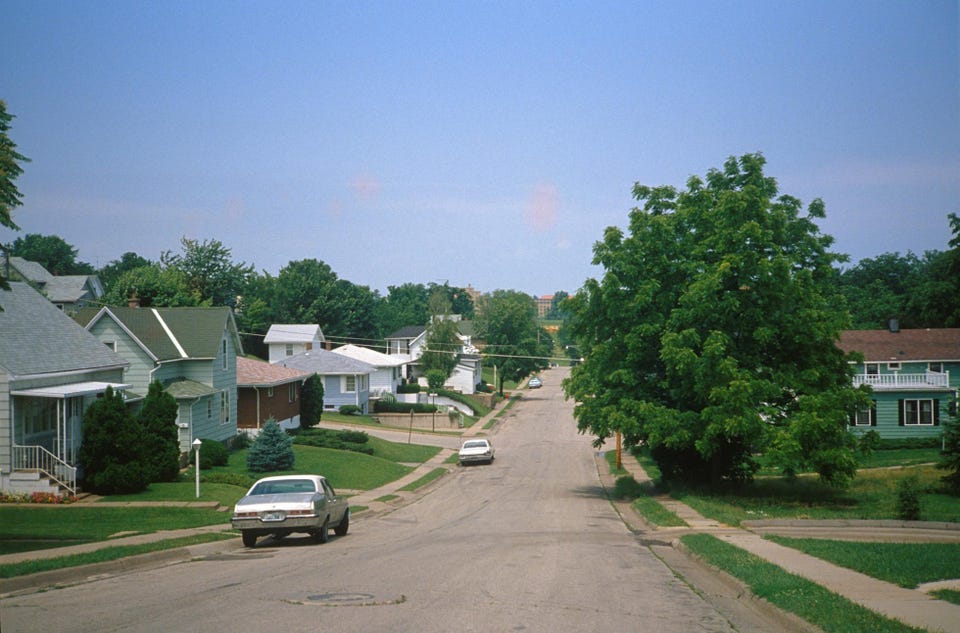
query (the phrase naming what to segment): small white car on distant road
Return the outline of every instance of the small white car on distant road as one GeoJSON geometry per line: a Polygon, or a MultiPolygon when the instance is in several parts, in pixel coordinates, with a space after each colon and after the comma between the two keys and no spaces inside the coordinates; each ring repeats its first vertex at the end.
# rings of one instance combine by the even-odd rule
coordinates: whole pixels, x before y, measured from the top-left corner
{"type": "Polygon", "coordinates": [[[493,461],[495,456],[493,445],[486,439],[471,439],[464,441],[459,451],[459,462],[461,466],[470,463],[480,463],[484,462],[490,465],[493,461]]]}
{"type": "Polygon", "coordinates": [[[542,381],[539,377],[535,376],[528,381],[528,388],[533,389],[542,387],[542,381]]]}
{"type": "Polygon", "coordinates": [[[338,536],[346,535],[349,527],[350,513],[347,499],[338,497],[325,477],[317,475],[287,475],[262,478],[256,482],[242,499],[236,504],[231,522],[233,527],[241,531],[244,546],[254,548],[258,537],[270,535],[277,539],[295,532],[309,533],[320,544],[328,541],[328,529],[332,528],[338,536]]]}

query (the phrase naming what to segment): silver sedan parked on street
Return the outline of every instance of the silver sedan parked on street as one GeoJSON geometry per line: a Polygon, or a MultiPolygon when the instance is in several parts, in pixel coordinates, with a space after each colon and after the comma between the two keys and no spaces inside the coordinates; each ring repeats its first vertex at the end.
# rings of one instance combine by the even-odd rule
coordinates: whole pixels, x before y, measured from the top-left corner
{"type": "Polygon", "coordinates": [[[268,477],[258,480],[236,505],[232,519],[232,526],[241,531],[244,546],[254,548],[258,537],[270,535],[277,539],[292,533],[300,532],[312,535],[316,542],[325,543],[328,539],[328,529],[332,528],[338,536],[346,535],[349,527],[350,512],[346,499],[338,497],[326,479],[318,475],[289,475],[268,477]]]}

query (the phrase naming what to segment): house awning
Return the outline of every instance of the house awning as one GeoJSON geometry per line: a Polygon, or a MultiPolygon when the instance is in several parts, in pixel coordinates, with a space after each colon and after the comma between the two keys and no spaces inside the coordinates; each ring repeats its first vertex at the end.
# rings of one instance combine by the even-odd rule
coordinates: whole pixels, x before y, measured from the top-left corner
{"type": "Polygon", "coordinates": [[[11,395],[18,396],[61,399],[103,393],[108,387],[112,387],[115,391],[123,390],[129,388],[129,384],[89,381],[28,389],[11,391],[11,395]]]}

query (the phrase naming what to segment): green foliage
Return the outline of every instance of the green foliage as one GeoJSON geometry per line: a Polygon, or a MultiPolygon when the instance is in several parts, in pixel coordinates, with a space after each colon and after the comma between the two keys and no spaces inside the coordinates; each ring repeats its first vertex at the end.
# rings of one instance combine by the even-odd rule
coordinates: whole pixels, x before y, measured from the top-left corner
{"type": "Polygon", "coordinates": [[[920,496],[922,491],[918,478],[914,475],[900,480],[897,486],[896,511],[898,519],[909,521],[916,521],[920,520],[921,514],[921,500],[920,496]]]}
{"type": "Polygon", "coordinates": [[[440,385],[452,374],[459,361],[462,343],[458,335],[458,325],[454,320],[447,318],[449,307],[442,295],[437,294],[431,297],[431,303],[432,317],[427,326],[425,337],[425,344],[419,362],[422,369],[427,376],[441,374],[443,379],[440,385]]]}
{"type": "MultiPolygon", "coordinates": [[[[227,465],[229,456],[229,452],[225,445],[219,441],[206,438],[201,439],[200,454],[200,470],[208,470],[214,467],[227,465]]],[[[191,463],[195,463],[196,459],[196,450],[191,450],[191,463]]]]}
{"type": "Polygon", "coordinates": [[[617,498],[624,499],[634,499],[645,494],[643,485],[637,481],[632,475],[625,475],[617,478],[615,481],[614,493],[617,498]]]}
{"type": "Polygon", "coordinates": [[[443,388],[447,376],[442,370],[436,369],[431,369],[426,372],[426,376],[429,388],[432,393],[443,388]]]}
{"type": "Polygon", "coordinates": [[[98,398],[85,412],[83,418],[83,441],[78,458],[83,470],[83,486],[85,490],[99,494],[131,493],[144,490],[150,482],[151,473],[146,466],[144,451],[147,441],[143,426],[129,412],[122,396],[108,387],[102,398],[98,398]]]}
{"type": "Polygon", "coordinates": [[[236,451],[243,450],[249,447],[252,443],[252,441],[249,434],[241,430],[233,439],[231,446],[232,451],[236,451]]]}
{"type": "Polygon", "coordinates": [[[265,423],[260,433],[247,453],[247,469],[253,472],[270,472],[288,470],[293,468],[295,461],[295,456],[292,447],[292,438],[281,429],[274,419],[270,418],[265,423]]]}
{"type": "Polygon", "coordinates": [[[538,326],[535,300],[527,294],[510,290],[496,290],[491,294],[483,296],[480,301],[480,308],[475,323],[477,335],[486,342],[484,364],[496,367],[498,384],[493,386],[502,394],[505,381],[518,382],[529,374],[545,369],[552,351],[552,339],[548,333],[538,326]]]}
{"type": "Polygon", "coordinates": [[[953,494],[960,494],[960,416],[954,415],[951,419],[942,423],[942,440],[943,444],[940,459],[937,465],[938,469],[949,471],[941,480],[953,494]]]}
{"type": "Polygon", "coordinates": [[[157,263],[151,263],[121,272],[110,286],[105,289],[103,302],[108,305],[126,305],[129,297],[135,296],[139,299],[141,307],[186,307],[202,305],[199,297],[191,294],[184,275],[177,268],[163,267],[157,263]]]}
{"type": "Polygon", "coordinates": [[[230,249],[217,240],[205,240],[201,242],[184,236],[180,241],[183,254],[173,254],[168,251],[162,254],[161,261],[166,267],[175,269],[181,272],[189,294],[197,298],[204,305],[235,307],[237,297],[243,295],[248,279],[254,270],[252,265],[232,262],[230,249]]]}
{"type": "Polygon", "coordinates": [[[392,401],[377,400],[374,405],[375,413],[407,413],[411,412],[418,413],[433,413],[438,409],[435,405],[423,403],[407,403],[392,401]]]}
{"type": "Polygon", "coordinates": [[[363,413],[359,406],[351,404],[346,405],[342,405],[338,408],[338,412],[342,415],[355,415],[363,413]]]}
{"type": "Polygon", "coordinates": [[[178,409],[176,401],[171,395],[165,392],[159,381],[154,381],[149,386],[148,393],[138,414],[138,419],[145,432],[144,465],[148,472],[149,482],[176,482],[179,476],[180,459],[179,433],[176,424],[178,409]]]}
{"type": "Polygon", "coordinates": [[[415,382],[410,383],[405,383],[398,386],[397,391],[398,394],[407,394],[418,393],[422,390],[419,384],[415,382]]]}
{"type": "Polygon", "coordinates": [[[201,473],[201,482],[212,484],[216,483],[237,486],[243,488],[250,488],[257,479],[246,474],[227,471],[215,471],[217,472],[201,473]]]}
{"type": "Polygon", "coordinates": [[[319,375],[314,373],[304,382],[301,392],[301,402],[300,427],[309,428],[314,426],[320,421],[323,409],[324,391],[323,381],[319,375]]]}
{"type": "Polygon", "coordinates": [[[369,445],[369,437],[366,433],[357,431],[338,431],[326,429],[312,429],[308,432],[300,432],[294,436],[294,444],[351,451],[372,455],[376,452],[373,447],[369,445]]]}
{"type": "Polygon", "coordinates": [[[814,468],[824,481],[843,487],[855,473],[854,439],[847,429],[847,412],[864,403],[868,396],[851,388],[849,365],[834,343],[849,318],[833,301],[832,264],[841,259],[827,250],[833,239],[819,233],[815,220],[825,216],[822,201],[814,200],[803,214],[799,199],[778,194],[775,180],[763,174],[763,155],[748,154],[709,171],[705,179],[690,177],[686,188],[634,186],[634,196],[643,206],[630,211],[629,234],[610,226],[594,249],[594,262],[606,270],[602,280],[588,279],[579,292],[564,303],[574,315],[572,330],[585,362],[574,367],[563,388],[576,403],[575,414],[580,431],[595,434],[598,444],[620,430],[628,443],[647,443],[665,478],[701,482],[750,481],[759,465],[753,456],[764,452],[790,473],[814,468]]]}
{"type": "Polygon", "coordinates": [[[29,234],[18,238],[12,243],[11,254],[40,264],[49,272],[54,275],[71,275],[94,274],[92,265],[76,260],[78,251],[59,236],[52,235],[29,234]]]}
{"type": "Polygon", "coordinates": [[[113,260],[98,270],[97,274],[105,289],[109,290],[120,276],[127,271],[137,268],[152,265],[149,260],[133,252],[126,252],[117,260],[113,260]]]}
{"type": "MultiPolygon", "coordinates": [[[[19,163],[31,160],[16,151],[17,146],[8,135],[14,115],[8,113],[4,101],[0,99],[0,225],[15,230],[19,230],[19,226],[12,221],[12,211],[18,206],[22,205],[22,194],[15,185],[15,180],[24,172],[19,163]]],[[[0,277],[0,284],[4,279],[0,277]]]]}

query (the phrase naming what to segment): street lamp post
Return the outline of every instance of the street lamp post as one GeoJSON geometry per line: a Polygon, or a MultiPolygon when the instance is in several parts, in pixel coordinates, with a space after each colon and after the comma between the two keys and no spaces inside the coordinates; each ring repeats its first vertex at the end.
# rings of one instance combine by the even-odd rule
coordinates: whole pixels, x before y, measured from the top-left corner
{"type": "Polygon", "coordinates": [[[202,443],[200,439],[196,438],[192,444],[195,449],[195,480],[196,498],[199,499],[200,495],[200,451],[202,443]]]}

